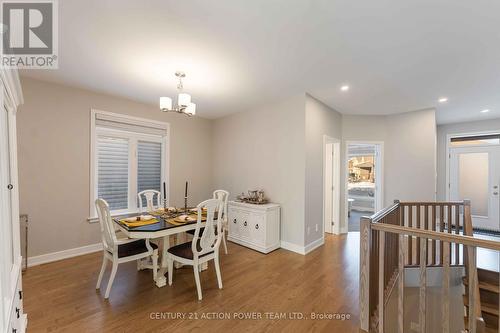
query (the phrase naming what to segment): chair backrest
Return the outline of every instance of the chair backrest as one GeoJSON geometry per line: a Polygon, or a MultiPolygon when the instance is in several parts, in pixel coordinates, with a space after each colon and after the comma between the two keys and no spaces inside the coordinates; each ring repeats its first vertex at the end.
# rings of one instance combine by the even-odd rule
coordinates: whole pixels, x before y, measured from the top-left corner
{"type": "Polygon", "coordinates": [[[223,201],[219,199],[209,199],[202,202],[197,206],[198,219],[192,243],[192,248],[194,259],[206,253],[218,250],[222,239],[222,214],[217,214],[217,219],[215,219],[215,215],[216,211],[221,212],[223,211],[223,201]],[[202,212],[203,208],[207,208],[207,218],[204,229],[202,225],[202,212]]]}
{"type": "Polygon", "coordinates": [[[106,251],[114,252],[117,240],[113,222],[112,220],[108,203],[102,199],[97,199],[95,202],[97,212],[100,225],[103,246],[106,251]]]}
{"type": "Polygon", "coordinates": [[[147,211],[152,211],[157,210],[160,206],[161,208],[161,192],[154,190],[145,190],[138,193],[138,198],[140,210],[140,212],[143,212],[143,197],[145,198],[147,211]],[[156,195],[156,206],[154,203],[154,199],[156,195]]]}
{"type": "Polygon", "coordinates": [[[222,217],[224,220],[227,216],[227,209],[228,204],[229,192],[224,190],[215,190],[213,193],[213,197],[214,199],[218,199],[223,201],[223,206],[222,217]]]}

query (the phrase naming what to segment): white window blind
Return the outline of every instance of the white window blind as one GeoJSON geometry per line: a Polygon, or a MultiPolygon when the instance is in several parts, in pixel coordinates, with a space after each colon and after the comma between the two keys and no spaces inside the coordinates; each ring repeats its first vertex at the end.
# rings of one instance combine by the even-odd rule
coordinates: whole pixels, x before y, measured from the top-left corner
{"type": "Polygon", "coordinates": [[[94,219],[96,214],[94,201],[98,198],[102,198],[108,202],[112,214],[118,215],[138,211],[139,204],[137,193],[146,190],[156,190],[161,192],[163,182],[165,182],[168,192],[167,166],[168,168],[168,123],[161,122],[99,111],[92,111],[92,130],[93,134],[91,143],[93,154],[92,170],[90,220],[94,219]]]}
{"type": "Polygon", "coordinates": [[[98,197],[107,201],[111,210],[119,210],[128,208],[129,150],[129,140],[122,138],[117,138],[102,136],[98,136],[97,143],[97,160],[98,164],[97,181],[98,197]]]}
{"type": "MultiPolygon", "coordinates": [[[[138,169],[137,184],[138,192],[151,189],[156,190],[161,192],[161,172],[162,162],[161,164],[162,156],[162,144],[159,142],[155,142],[139,140],[137,144],[137,151],[138,169]]],[[[143,196],[143,206],[146,206],[145,198],[143,196]]]]}

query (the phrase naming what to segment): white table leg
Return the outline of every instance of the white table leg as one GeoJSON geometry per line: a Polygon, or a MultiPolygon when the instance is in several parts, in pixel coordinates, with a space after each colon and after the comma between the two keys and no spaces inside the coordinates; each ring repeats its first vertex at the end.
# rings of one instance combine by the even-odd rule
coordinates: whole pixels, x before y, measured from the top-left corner
{"type": "Polygon", "coordinates": [[[157,275],[156,284],[157,287],[164,287],[166,284],[166,280],[167,282],[165,275],[167,272],[167,252],[170,246],[169,242],[170,236],[164,236],[163,238],[162,245],[161,262],[159,271],[157,275]]]}

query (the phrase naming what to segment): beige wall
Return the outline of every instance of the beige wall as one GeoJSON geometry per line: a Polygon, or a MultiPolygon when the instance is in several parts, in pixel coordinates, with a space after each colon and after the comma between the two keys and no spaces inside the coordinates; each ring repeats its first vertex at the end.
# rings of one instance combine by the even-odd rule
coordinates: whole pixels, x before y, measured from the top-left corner
{"type": "MultiPolygon", "coordinates": [[[[306,94],[305,107],[305,141],[306,154],[305,175],[305,226],[304,233],[306,246],[317,240],[322,238],[323,226],[323,199],[324,195],[323,178],[323,165],[324,161],[323,150],[323,145],[324,135],[341,140],[342,134],[342,115],[311,96],[306,94]]],[[[341,193],[341,200],[343,200],[343,193],[341,193]]]]}
{"type": "MultiPolygon", "coordinates": [[[[385,150],[384,163],[384,196],[386,205],[396,198],[403,200],[433,200],[435,189],[436,138],[434,109],[391,116],[343,116],[307,94],[301,94],[280,102],[213,120],[161,113],[155,105],[147,105],[86,90],[23,78],[25,103],[20,109],[18,121],[20,189],[21,212],[30,215],[30,256],[54,252],[97,243],[100,239],[98,225],[88,223],[89,207],[89,176],[90,108],[170,122],[171,126],[170,180],[172,204],[181,205],[184,180],[190,180],[191,205],[208,198],[214,188],[228,189],[233,199],[240,193],[249,189],[264,189],[268,197],[282,206],[281,240],[293,246],[304,247],[321,238],[323,206],[323,135],[343,139],[341,176],[345,168],[345,141],[383,141],[385,150]]],[[[341,190],[341,217],[345,216],[344,194],[341,190]]],[[[343,175],[340,187],[345,188],[343,175]]]]}
{"type": "Polygon", "coordinates": [[[281,204],[281,240],[299,246],[304,246],[304,222],[305,148],[304,110],[305,104],[304,95],[298,95],[281,102],[264,106],[258,109],[235,114],[216,120],[214,128],[214,186],[229,190],[233,199],[240,193],[252,189],[263,189],[271,201],[281,204]]]}
{"type": "Polygon", "coordinates": [[[20,107],[17,120],[18,136],[20,199],[20,212],[28,214],[30,218],[29,245],[29,255],[34,256],[83,246],[100,242],[99,225],[86,220],[89,214],[89,192],[90,108],[96,108],[101,110],[168,122],[171,124],[170,189],[171,203],[182,206],[184,183],[187,179],[190,183],[190,204],[194,205],[210,196],[213,189],[212,178],[212,121],[196,117],[190,118],[176,114],[167,114],[160,112],[157,106],[143,104],[86,90],[29,79],[22,77],[22,82],[25,104],[20,107]]]}
{"type": "Polygon", "coordinates": [[[447,156],[446,147],[447,134],[452,134],[469,133],[493,131],[500,132],[500,119],[491,119],[489,120],[451,124],[439,125],[437,128],[438,144],[437,148],[438,178],[438,200],[446,200],[446,160],[447,156]]]}
{"type": "MultiPolygon", "coordinates": [[[[430,201],[435,200],[436,182],[436,131],[435,110],[431,109],[386,116],[343,116],[343,141],[382,141],[384,145],[383,161],[384,167],[384,183],[383,187],[384,206],[390,205],[395,199],[408,200],[430,201]]],[[[346,162],[344,157],[344,166],[346,162]]]]}

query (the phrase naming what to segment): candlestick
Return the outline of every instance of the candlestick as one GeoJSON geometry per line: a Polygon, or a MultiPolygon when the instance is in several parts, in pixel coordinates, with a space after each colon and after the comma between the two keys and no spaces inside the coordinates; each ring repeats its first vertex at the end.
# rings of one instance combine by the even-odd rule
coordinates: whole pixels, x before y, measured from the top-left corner
{"type": "Polygon", "coordinates": [[[187,214],[187,209],[188,193],[188,181],[186,181],[185,186],[185,211],[187,214]]]}

